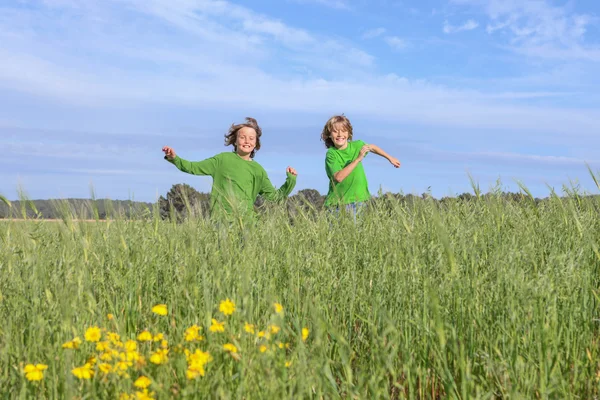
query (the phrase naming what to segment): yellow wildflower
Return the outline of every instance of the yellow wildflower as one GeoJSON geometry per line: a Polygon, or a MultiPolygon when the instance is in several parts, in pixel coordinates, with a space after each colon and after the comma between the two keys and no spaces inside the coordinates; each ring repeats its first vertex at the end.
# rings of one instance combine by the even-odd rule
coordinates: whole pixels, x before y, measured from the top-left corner
{"type": "Polygon", "coordinates": [[[110,342],[114,345],[115,345],[119,344],[121,339],[119,334],[112,332],[107,332],[107,336],[110,342]]]}
{"type": "Polygon", "coordinates": [[[119,374],[120,375],[122,375],[127,369],[133,365],[132,362],[123,360],[118,362],[117,363],[114,368],[119,374]]]}
{"type": "Polygon", "coordinates": [[[228,343],[223,345],[223,349],[227,352],[233,353],[237,353],[237,349],[236,346],[230,343],[228,343]]]}
{"type": "Polygon", "coordinates": [[[268,328],[270,332],[270,333],[275,334],[276,334],[280,331],[280,327],[279,327],[275,325],[271,325],[273,326],[269,326],[269,328],[268,328]]]}
{"type": "Polygon", "coordinates": [[[164,339],[164,335],[161,333],[159,333],[153,337],[153,341],[155,342],[162,341],[164,339]]]}
{"type": "Polygon", "coordinates": [[[278,342],[278,345],[279,349],[284,349],[284,344],[282,342],[278,342]]]}
{"type": "Polygon", "coordinates": [[[48,367],[47,365],[43,364],[38,364],[34,365],[32,364],[28,364],[24,367],[23,371],[25,374],[27,380],[32,381],[38,381],[42,380],[44,376],[43,371],[47,369],[48,367]]]}
{"type": "Polygon", "coordinates": [[[255,332],[255,326],[246,322],[244,328],[245,332],[246,332],[250,334],[254,334],[255,332]]]}
{"type": "Polygon", "coordinates": [[[152,383],[150,379],[148,377],[144,376],[140,376],[134,383],[134,386],[139,388],[144,389],[148,388],[151,384],[152,383]]]}
{"type": "Polygon", "coordinates": [[[98,359],[94,356],[92,356],[87,359],[86,363],[91,365],[92,366],[96,364],[97,360],[98,359]]]}
{"type": "Polygon", "coordinates": [[[224,332],[225,329],[224,328],[225,322],[219,322],[215,319],[212,319],[212,324],[209,328],[210,331],[213,332],[224,332]]]}
{"type": "Polygon", "coordinates": [[[86,363],[84,366],[75,368],[72,370],[72,374],[78,378],[81,379],[90,379],[94,376],[94,372],[90,363],[86,363]]]}
{"type": "Polygon", "coordinates": [[[108,320],[112,320],[114,319],[114,315],[110,313],[108,314],[107,315],[108,320]]]}
{"type": "Polygon", "coordinates": [[[159,315],[164,316],[168,315],[168,311],[167,306],[166,304],[159,304],[152,307],[152,312],[159,315]]]}
{"type": "Polygon", "coordinates": [[[133,340],[128,340],[125,344],[125,349],[127,352],[136,351],[137,349],[137,343],[133,340]]]}
{"type": "Polygon", "coordinates": [[[76,337],[72,340],[67,342],[62,345],[62,348],[69,349],[78,349],[80,344],[82,343],[81,339],[78,337],[76,337]]]}
{"type": "Polygon", "coordinates": [[[133,397],[127,393],[121,393],[119,396],[119,400],[131,400],[133,397]]]}
{"type": "Polygon", "coordinates": [[[275,309],[275,312],[279,314],[283,312],[283,306],[279,303],[274,303],[273,305],[275,309]]]}
{"type": "Polygon", "coordinates": [[[235,304],[228,298],[225,300],[220,302],[219,311],[223,313],[223,314],[227,316],[233,314],[235,310],[235,304]]]}
{"type": "Polygon", "coordinates": [[[97,326],[93,326],[93,327],[88,328],[85,333],[85,340],[89,342],[96,342],[100,341],[102,335],[101,330],[97,326]]]}
{"type": "Polygon", "coordinates": [[[168,360],[168,350],[166,349],[160,349],[153,353],[150,358],[150,362],[157,365],[165,364],[168,360]]]}
{"type": "Polygon", "coordinates": [[[98,365],[99,370],[105,374],[109,374],[112,370],[112,366],[110,364],[106,363],[102,363],[98,365]]]}
{"type": "Polygon", "coordinates": [[[153,339],[153,335],[148,331],[146,330],[142,332],[137,336],[137,340],[141,342],[145,342],[152,341],[153,339]]]}
{"type": "Polygon", "coordinates": [[[193,369],[189,368],[188,368],[186,372],[186,375],[187,379],[191,380],[205,375],[205,371],[203,367],[201,366],[193,369]]]}
{"type": "Polygon", "coordinates": [[[285,367],[288,368],[292,365],[292,362],[290,361],[286,361],[285,363],[285,367]]]}
{"type": "Polygon", "coordinates": [[[148,389],[144,389],[143,391],[137,391],[135,392],[136,400],[153,400],[154,398],[154,392],[149,392],[148,389]]]}
{"type": "Polygon", "coordinates": [[[259,331],[257,335],[259,337],[257,338],[261,338],[265,337],[266,334],[265,331],[259,331]]]}
{"type": "Polygon", "coordinates": [[[186,329],[184,336],[185,341],[189,342],[202,340],[203,338],[199,333],[201,329],[202,328],[195,324],[194,325],[186,329]]]}
{"type": "Polygon", "coordinates": [[[168,348],[168,341],[166,340],[162,340],[161,344],[161,348],[166,349],[168,348]]]}
{"type": "Polygon", "coordinates": [[[108,341],[101,341],[96,344],[96,351],[100,352],[104,352],[109,350],[110,348],[110,342],[108,341]]]}
{"type": "Polygon", "coordinates": [[[266,345],[262,345],[259,347],[259,351],[262,353],[265,353],[267,351],[267,347],[266,345]]]}
{"type": "Polygon", "coordinates": [[[306,328],[302,328],[302,340],[305,341],[306,341],[309,335],[309,329],[305,327],[306,328]]]}

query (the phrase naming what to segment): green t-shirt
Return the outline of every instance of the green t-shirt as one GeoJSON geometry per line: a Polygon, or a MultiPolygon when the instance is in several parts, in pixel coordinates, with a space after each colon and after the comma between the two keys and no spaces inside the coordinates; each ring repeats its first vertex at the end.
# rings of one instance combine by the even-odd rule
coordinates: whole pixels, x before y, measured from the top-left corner
{"type": "Polygon", "coordinates": [[[172,160],[166,159],[182,171],[194,175],[210,175],[213,179],[213,184],[211,192],[211,216],[222,215],[230,215],[246,214],[253,210],[254,203],[259,194],[269,201],[281,201],[289,195],[295,186],[297,177],[287,172],[286,182],[277,190],[270,181],[264,168],[258,162],[244,160],[234,152],[224,152],[201,161],[193,162],[185,160],[177,156],[172,160]]]}
{"type": "Polygon", "coordinates": [[[327,152],[325,163],[326,172],[330,182],[329,189],[325,202],[326,207],[365,201],[371,198],[368,188],[368,185],[362,162],[359,163],[354,169],[342,182],[338,183],[334,180],[334,174],[344,168],[358,157],[361,149],[366,143],[360,140],[355,141],[349,141],[347,147],[343,150],[339,150],[334,147],[330,147],[327,152]]]}

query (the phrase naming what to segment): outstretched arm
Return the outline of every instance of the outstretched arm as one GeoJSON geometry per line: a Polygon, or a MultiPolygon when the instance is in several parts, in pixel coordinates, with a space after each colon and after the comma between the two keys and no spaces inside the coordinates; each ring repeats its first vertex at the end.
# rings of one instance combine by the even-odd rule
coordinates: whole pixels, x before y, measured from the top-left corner
{"type": "Polygon", "coordinates": [[[180,171],[195,175],[208,175],[213,176],[216,172],[218,161],[216,157],[212,157],[204,160],[203,161],[193,162],[183,159],[177,156],[173,148],[166,146],[161,150],[165,153],[165,159],[176,166],[180,171]]]}
{"type": "Polygon", "coordinates": [[[288,167],[286,170],[286,175],[287,177],[285,183],[278,189],[275,188],[270,181],[267,175],[265,174],[259,194],[263,196],[267,200],[275,202],[279,202],[288,197],[296,185],[296,181],[297,173],[294,168],[288,167]]]}
{"type": "Polygon", "coordinates": [[[394,157],[391,156],[382,149],[376,145],[372,144],[370,146],[370,151],[374,153],[387,159],[394,167],[399,168],[401,164],[400,164],[399,160],[394,157]]]}

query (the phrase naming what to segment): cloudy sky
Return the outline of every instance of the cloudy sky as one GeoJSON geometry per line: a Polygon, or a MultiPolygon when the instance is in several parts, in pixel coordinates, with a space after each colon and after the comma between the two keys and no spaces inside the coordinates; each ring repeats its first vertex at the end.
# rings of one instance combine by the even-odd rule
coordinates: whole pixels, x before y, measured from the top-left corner
{"type": "Polygon", "coordinates": [[[536,196],[548,195],[548,185],[560,192],[562,185],[579,184],[582,189],[598,193],[584,163],[600,171],[600,4],[595,0],[261,0],[247,1],[191,0],[0,0],[0,192],[13,200],[21,186],[31,198],[88,197],[93,186],[97,197],[152,201],[176,183],[187,182],[202,191],[209,191],[212,179],[183,174],[162,159],[161,146],[170,145],[184,158],[197,161],[225,150],[222,137],[232,123],[253,115],[263,127],[263,147],[255,158],[267,169],[274,184],[282,185],[288,164],[299,170],[297,190],[312,187],[326,194],[327,182],[324,170],[325,149],[318,137],[329,116],[344,112],[354,124],[355,137],[382,147],[403,162],[398,171],[382,158],[370,157],[364,162],[371,189],[418,194],[430,190],[435,196],[454,195],[469,190],[469,172],[485,191],[499,179],[506,190],[518,190],[517,181],[523,181],[536,196]]]}

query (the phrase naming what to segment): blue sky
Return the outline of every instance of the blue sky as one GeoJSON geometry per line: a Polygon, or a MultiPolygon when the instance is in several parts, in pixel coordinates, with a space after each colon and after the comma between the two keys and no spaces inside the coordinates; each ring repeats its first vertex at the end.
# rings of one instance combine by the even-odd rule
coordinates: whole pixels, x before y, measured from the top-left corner
{"type": "Polygon", "coordinates": [[[225,150],[222,139],[230,124],[250,115],[257,118],[263,129],[263,146],[255,159],[267,169],[274,185],[282,185],[288,164],[299,170],[297,189],[314,188],[326,194],[327,182],[324,170],[325,149],[318,136],[329,116],[344,112],[354,124],[355,137],[380,146],[403,162],[398,171],[383,159],[371,156],[364,162],[372,194],[379,190],[419,194],[429,190],[436,196],[455,195],[470,190],[468,172],[486,189],[500,179],[505,190],[517,190],[516,180],[524,182],[536,196],[547,196],[548,185],[560,191],[563,184],[578,183],[582,189],[598,193],[584,163],[600,171],[600,3],[595,0],[403,0],[273,0],[241,1],[195,0],[0,0],[0,172],[0,193],[14,200],[20,186],[33,198],[89,197],[92,185],[97,197],[153,201],[176,183],[187,182],[202,191],[209,191],[212,179],[182,174],[162,159],[161,146],[170,145],[185,159],[199,160],[225,150]]]}

